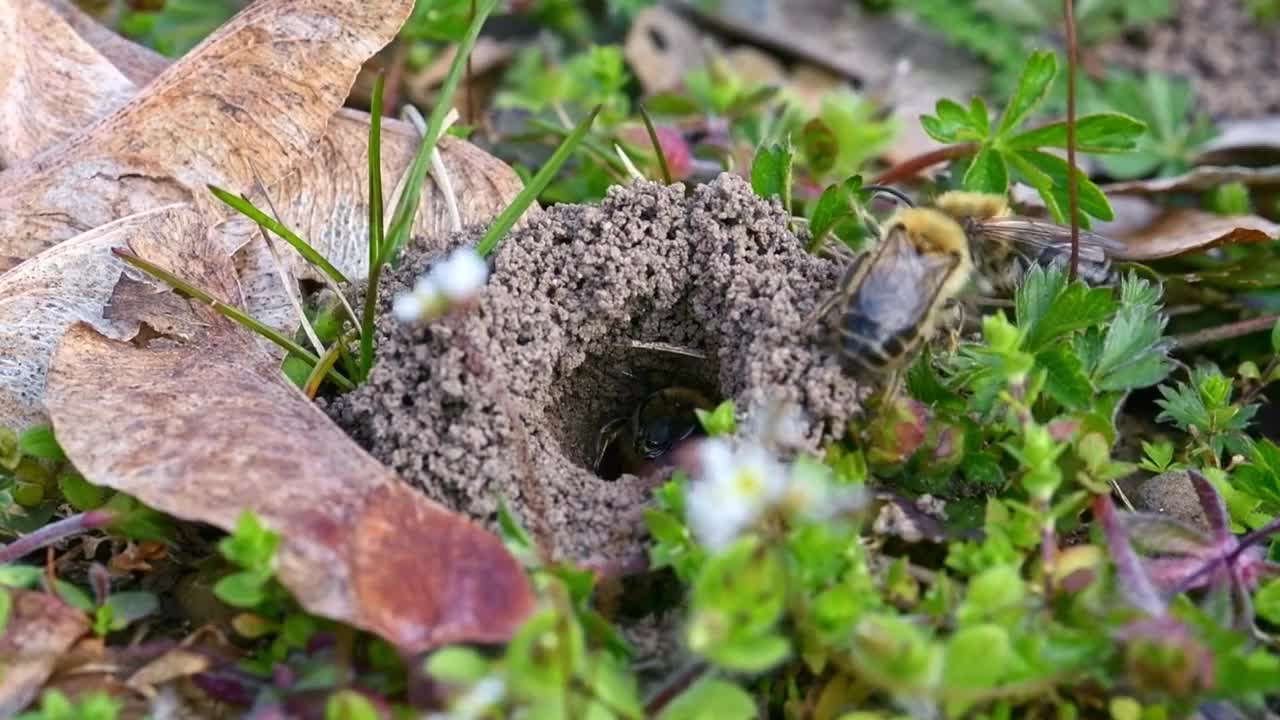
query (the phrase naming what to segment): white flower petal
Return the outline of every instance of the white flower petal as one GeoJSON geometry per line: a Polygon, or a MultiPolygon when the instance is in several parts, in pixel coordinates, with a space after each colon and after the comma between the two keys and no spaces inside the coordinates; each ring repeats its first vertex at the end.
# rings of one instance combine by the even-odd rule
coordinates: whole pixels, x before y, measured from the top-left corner
{"type": "Polygon", "coordinates": [[[424,304],[419,296],[415,294],[410,293],[408,294],[401,294],[394,299],[392,309],[393,316],[398,320],[405,323],[417,322],[422,316],[424,309],[424,304]]]}
{"type": "Polygon", "coordinates": [[[488,265],[471,246],[463,246],[454,251],[448,258],[433,269],[432,275],[441,292],[451,301],[457,302],[471,298],[482,288],[488,278],[488,265]]]}

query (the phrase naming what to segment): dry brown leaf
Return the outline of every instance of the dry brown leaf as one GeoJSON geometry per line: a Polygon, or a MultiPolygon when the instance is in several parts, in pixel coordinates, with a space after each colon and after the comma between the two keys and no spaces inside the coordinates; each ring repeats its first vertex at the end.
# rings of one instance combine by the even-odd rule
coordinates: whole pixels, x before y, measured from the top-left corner
{"type": "Polygon", "coordinates": [[[0,5],[0,44],[5,50],[0,56],[0,156],[0,167],[7,167],[30,157],[62,138],[78,131],[94,120],[122,106],[134,93],[135,85],[82,37],[52,9],[39,0],[9,0],[0,5]]]}
{"type": "Polygon", "coordinates": [[[1164,209],[1145,225],[1114,236],[1125,244],[1125,251],[1110,254],[1117,259],[1136,261],[1151,261],[1204,250],[1223,245],[1266,241],[1280,234],[1280,226],[1258,216],[1246,215],[1226,216],[1188,208],[1164,209]]]}
{"type": "Polygon", "coordinates": [[[88,43],[137,86],[145,85],[165,70],[171,64],[168,59],[150,49],[129,40],[115,33],[78,8],[71,0],[44,0],[45,4],[55,11],[88,43]]]}
{"type": "Polygon", "coordinates": [[[1196,165],[1230,165],[1239,163],[1255,166],[1264,164],[1273,164],[1280,160],[1280,116],[1269,115],[1260,117],[1229,119],[1216,123],[1217,135],[1201,148],[1195,159],[1196,165]]]}
{"type": "Polygon", "coordinates": [[[88,631],[89,623],[84,613],[67,605],[54,596],[39,592],[10,590],[13,602],[12,612],[0,640],[0,717],[12,717],[25,708],[37,695],[61,656],[79,638],[88,631]]]}
{"type": "MultiPolygon", "coordinates": [[[[278,575],[308,611],[380,634],[407,652],[418,652],[449,642],[503,642],[532,609],[533,597],[522,569],[495,536],[410,489],[355,444],[282,375],[277,357],[263,350],[253,335],[198,304],[190,310],[206,331],[186,342],[179,339],[144,346],[109,339],[85,324],[73,325],[59,345],[50,371],[46,404],[64,450],[88,480],[128,493],[161,512],[231,530],[246,507],[281,535],[278,575]]],[[[168,219],[187,230],[183,234],[154,222],[133,228],[128,244],[139,255],[190,278],[229,303],[239,299],[233,265],[214,241],[200,238],[201,218],[194,210],[179,208],[168,219]]],[[[169,303],[133,303],[137,321],[146,322],[173,312],[169,303]]]]}
{"type": "Polygon", "coordinates": [[[61,335],[73,323],[84,321],[111,337],[124,340],[137,332],[137,323],[125,320],[107,320],[102,317],[102,308],[110,298],[123,264],[109,253],[112,247],[122,247],[128,236],[142,226],[153,224],[180,232],[186,227],[173,225],[175,216],[181,213],[180,206],[171,206],[132,216],[100,227],[50,249],[0,276],[0,426],[23,428],[44,420],[42,400],[49,361],[61,335]]]}
{"type": "Polygon", "coordinates": [[[138,212],[174,202],[189,202],[218,218],[228,214],[204,189],[213,182],[236,192],[249,189],[256,174],[267,184],[277,181],[311,153],[344,99],[363,61],[389,41],[412,8],[412,0],[372,0],[356,3],[339,0],[261,0],[245,9],[116,112],[38,158],[0,173],[0,256],[27,257],[85,231],[138,212]]]}
{"type": "Polygon", "coordinates": [[[1266,186],[1271,187],[1280,186],[1280,167],[1255,168],[1238,166],[1202,166],[1177,176],[1113,183],[1102,186],[1103,192],[1109,197],[1116,195],[1157,195],[1179,192],[1203,192],[1229,182],[1239,182],[1252,187],[1266,186]]]}

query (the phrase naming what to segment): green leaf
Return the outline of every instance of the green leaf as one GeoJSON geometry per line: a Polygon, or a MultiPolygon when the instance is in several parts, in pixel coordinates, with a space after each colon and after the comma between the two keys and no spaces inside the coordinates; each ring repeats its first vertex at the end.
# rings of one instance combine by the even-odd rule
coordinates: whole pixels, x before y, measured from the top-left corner
{"type": "Polygon", "coordinates": [[[775,196],[780,198],[784,207],[789,209],[791,200],[792,167],[794,156],[789,140],[785,143],[758,150],[751,169],[751,181],[753,189],[760,198],[769,199],[775,196]]]}
{"type": "Polygon", "coordinates": [[[267,573],[259,571],[243,571],[230,574],[220,579],[214,586],[214,595],[230,606],[245,608],[253,608],[263,603],[265,599],[265,587],[271,576],[267,573]]]}
{"type": "Polygon", "coordinates": [[[1037,354],[1036,359],[1037,364],[1046,370],[1045,390],[1055,400],[1068,410],[1083,410],[1089,406],[1093,393],[1093,388],[1078,356],[1067,347],[1059,344],[1037,354]]]}
{"type": "Polygon", "coordinates": [[[9,564],[0,566],[0,586],[19,588],[30,588],[35,586],[40,580],[43,575],[43,568],[27,565],[9,564]]]}
{"type": "Polygon", "coordinates": [[[672,701],[658,716],[658,720],[753,720],[759,716],[756,703],[751,695],[738,686],[728,681],[710,677],[704,677],[672,701]]]}
{"type": "MultiPolygon", "coordinates": [[[[1136,148],[1138,139],[1146,129],[1145,124],[1130,116],[1118,113],[1099,113],[1076,119],[1076,148],[1077,152],[1098,154],[1128,152],[1136,148]]],[[[1049,147],[1067,148],[1067,127],[1064,121],[1053,123],[1021,133],[1004,141],[1003,147],[1013,150],[1032,150],[1049,147]]]]}
{"type": "Polygon", "coordinates": [[[923,115],[920,119],[923,128],[930,137],[939,142],[947,144],[982,140],[986,134],[975,127],[969,113],[964,107],[952,100],[943,98],[935,106],[936,116],[923,115]]]}
{"type": "Polygon", "coordinates": [[[1005,137],[1016,128],[1043,102],[1049,91],[1057,71],[1057,62],[1055,53],[1044,51],[1032,52],[1025,65],[1017,86],[1002,116],[996,132],[996,138],[1005,137]]]}
{"type": "Polygon", "coordinates": [[[1014,656],[1013,646],[1008,633],[1004,628],[991,624],[982,624],[959,629],[946,642],[943,683],[945,687],[958,690],[969,690],[993,687],[1003,678],[1014,656]]]}
{"type": "Polygon", "coordinates": [[[732,400],[725,400],[710,412],[699,408],[694,411],[700,423],[709,436],[714,437],[733,434],[736,429],[735,406],[732,400]]]}
{"type": "Polygon", "coordinates": [[[1101,324],[1114,310],[1116,305],[1109,291],[1099,288],[1090,288],[1080,281],[1067,285],[1065,269],[1057,266],[1045,267],[1037,265],[1031,268],[1015,295],[1015,310],[1018,327],[1025,334],[1022,347],[1030,352],[1038,352],[1068,333],[1101,324]]]}
{"type": "MultiPolygon", "coordinates": [[[[1067,162],[1063,158],[1041,151],[1022,150],[1008,154],[1017,169],[1021,170],[1025,167],[1034,168],[1039,174],[1027,176],[1028,182],[1045,196],[1046,203],[1054,215],[1056,221],[1065,224],[1069,197],[1067,183],[1067,162]]],[[[1089,216],[1106,221],[1114,220],[1114,213],[1104,193],[1077,167],[1074,173],[1077,181],[1078,204],[1082,217],[1081,225],[1087,227],[1089,216]]]]}
{"type": "Polygon", "coordinates": [[[65,499],[78,510],[85,511],[100,507],[108,500],[112,492],[110,489],[89,483],[83,476],[75,472],[61,474],[58,479],[59,489],[65,499]]]}
{"type": "Polygon", "coordinates": [[[1003,487],[1006,481],[1004,472],[995,456],[986,452],[977,452],[967,454],[961,465],[961,470],[966,480],[971,484],[981,489],[994,491],[1003,487]]]}
{"type": "Polygon", "coordinates": [[[981,97],[975,96],[971,100],[969,110],[969,116],[971,125],[978,134],[985,138],[990,134],[990,117],[989,110],[984,100],[981,97]]]}
{"type": "Polygon", "coordinates": [[[329,697],[325,707],[325,720],[379,720],[384,716],[367,697],[354,690],[344,689],[336,692],[329,697]]]}
{"type": "Polygon", "coordinates": [[[16,470],[22,458],[22,452],[19,443],[19,437],[14,431],[8,428],[0,427],[0,469],[11,471],[16,470]]]}
{"type": "Polygon", "coordinates": [[[10,591],[7,589],[0,588],[0,634],[5,634],[12,609],[13,599],[10,591]]]}
{"type": "Polygon", "coordinates": [[[262,571],[269,574],[274,565],[275,553],[279,544],[280,536],[262,525],[256,514],[246,509],[239,517],[234,534],[221,540],[218,547],[223,556],[233,563],[247,570],[262,571]]]}
{"type": "Polygon", "coordinates": [[[826,233],[832,229],[839,220],[857,215],[858,203],[857,195],[862,187],[862,176],[855,175],[840,183],[830,185],[823,192],[815,206],[810,218],[809,226],[811,238],[808,249],[812,252],[820,247],[826,233]]]}
{"type": "Polygon", "coordinates": [[[134,622],[155,612],[159,609],[159,603],[157,597],[150,592],[137,591],[111,594],[104,605],[110,608],[112,620],[111,626],[112,630],[122,629],[134,622]]]}
{"type": "Polygon", "coordinates": [[[27,456],[59,462],[66,460],[66,456],[56,439],[53,428],[49,426],[37,426],[26,429],[19,437],[19,447],[22,453],[27,456]]]}
{"type": "Polygon", "coordinates": [[[1280,354],[1280,320],[1278,320],[1271,330],[1270,339],[1270,343],[1274,353],[1280,354]]]}
{"type": "Polygon", "coordinates": [[[59,598],[69,605],[86,613],[93,613],[96,605],[87,593],[69,582],[59,579],[54,579],[54,589],[59,598]]]}
{"type": "Polygon", "coordinates": [[[1254,603],[1257,614],[1273,625],[1280,625],[1280,578],[1272,580],[1258,590],[1254,597],[1254,603]]]}
{"type": "Polygon", "coordinates": [[[1005,161],[1000,152],[990,147],[983,147],[973,159],[963,179],[963,185],[966,190],[1002,195],[1008,191],[1009,171],[1005,161]]]}
{"type": "Polygon", "coordinates": [[[748,673],[761,673],[779,664],[790,655],[791,647],[788,639],[776,633],[768,635],[736,638],[719,645],[707,652],[707,657],[718,666],[728,671],[748,673]]]}
{"type": "Polygon", "coordinates": [[[459,646],[443,648],[431,654],[425,662],[425,671],[432,677],[445,683],[466,684],[477,682],[487,674],[491,667],[491,662],[474,649],[459,646]]]}

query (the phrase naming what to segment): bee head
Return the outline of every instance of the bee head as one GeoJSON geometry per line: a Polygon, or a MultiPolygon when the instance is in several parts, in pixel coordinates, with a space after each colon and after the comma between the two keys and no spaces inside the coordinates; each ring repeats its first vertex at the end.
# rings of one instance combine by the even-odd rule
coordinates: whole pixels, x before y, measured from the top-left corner
{"type": "Polygon", "coordinates": [[[934,200],[934,205],[943,212],[959,220],[971,218],[980,220],[1008,216],[1011,212],[1007,198],[1002,194],[952,191],[943,194],[934,200]]]}
{"type": "Polygon", "coordinates": [[[970,256],[966,233],[959,222],[946,214],[930,208],[906,208],[895,213],[884,226],[884,233],[889,233],[896,227],[901,227],[920,254],[944,253],[958,255],[964,263],[970,256]]]}

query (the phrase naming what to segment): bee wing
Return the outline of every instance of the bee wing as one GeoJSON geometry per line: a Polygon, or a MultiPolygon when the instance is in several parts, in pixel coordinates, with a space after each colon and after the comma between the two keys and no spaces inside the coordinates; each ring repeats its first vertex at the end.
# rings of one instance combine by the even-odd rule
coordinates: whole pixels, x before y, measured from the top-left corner
{"type": "Polygon", "coordinates": [[[910,241],[904,228],[895,228],[882,240],[886,244],[871,261],[853,299],[852,315],[877,324],[876,328],[851,327],[851,331],[871,337],[887,337],[916,331],[931,310],[937,296],[956,264],[956,258],[946,254],[920,254],[910,241]]]}
{"type": "MultiPolygon", "coordinates": [[[[1071,253],[1071,229],[1054,223],[1016,216],[989,219],[976,222],[982,235],[993,240],[1005,243],[1033,262],[1042,257],[1046,251],[1071,253]]],[[[1108,251],[1122,251],[1127,246],[1117,241],[1087,230],[1079,229],[1079,246],[1080,258],[1086,262],[1102,263],[1106,261],[1108,251]]]]}

